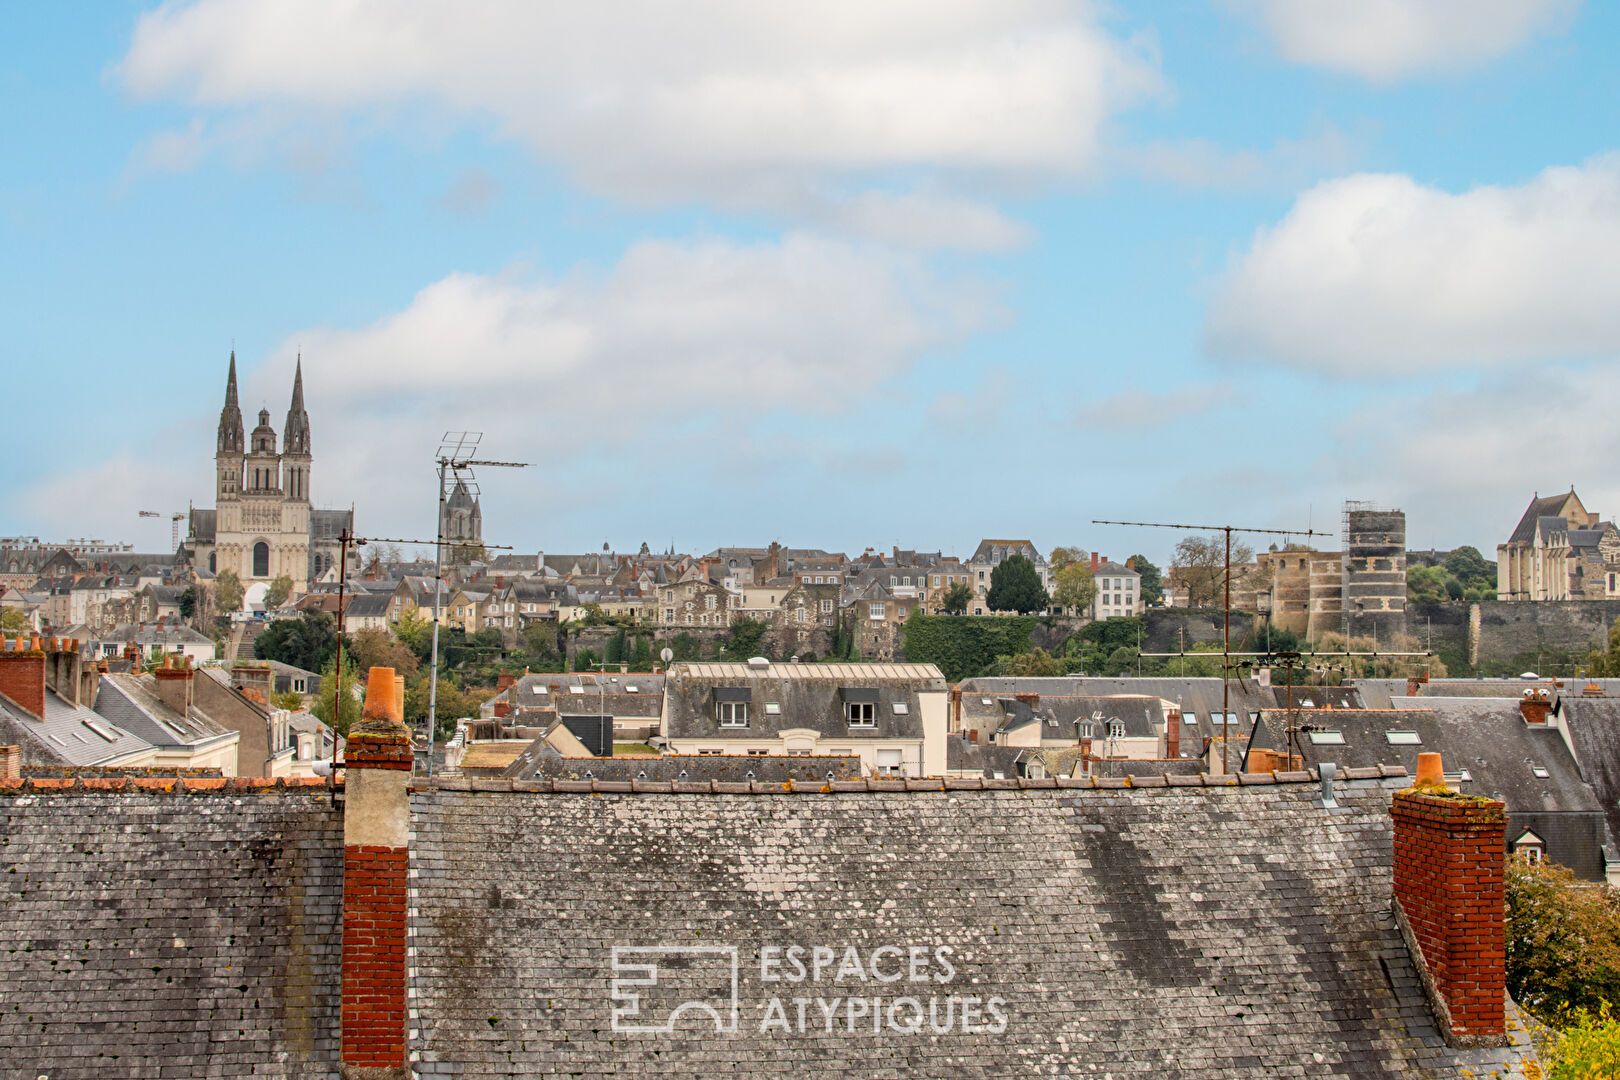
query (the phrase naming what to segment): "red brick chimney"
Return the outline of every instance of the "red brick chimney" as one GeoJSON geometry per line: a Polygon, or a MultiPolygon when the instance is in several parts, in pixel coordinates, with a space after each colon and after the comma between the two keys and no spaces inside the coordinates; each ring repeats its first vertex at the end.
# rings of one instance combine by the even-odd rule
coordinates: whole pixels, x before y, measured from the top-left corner
{"type": "Polygon", "coordinates": [[[1448,1045],[1465,1048],[1507,1045],[1506,1020],[1504,841],[1506,822],[1503,802],[1449,793],[1431,793],[1416,788],[1396,793],[1392,805],[1394,824],[1394,911],[1448,1045]]]}
{"type": "Polygon", "coordinates": [[[0,746],[0,782],[20,780],[21,747],[16,745],[0,746]]]}
{"type": "Polygon", "coordinates": [[[1181,718],[1179,712],[1172,710],[1166,714],[1165,731],[1165,758],[1170,759],[1180,758],[1180,736],[1181,718]]]}
{"type": "Polygon", "coordinates": [[[15,639],[10,649],[0,648],[0,693],[35,717],[42,720],[45,707],[46,681],[46,663],[45,656],[37,636],[27,643],[20,638],[15,639]]]}
{"type": "Polygon", "coordinates": [[[1525,691],[1520,703],[1521,713],[1527,725],[1538,726],[1545,726],[1551,709],[1550,696],[1546,689],[1537,687],[1525,691]]]}
{"type": "Polygon", "coordinates": [[[1101,559],[1098,553],[1093,551],[1090,557],[1090,570],[1094,576],[1099,571],[1101,563],[1101,559]]]}
{"type": "Polygon", "coordinates": [[[343,929],[341,957],[341,1074],[371,1080],[405,1080],[407,1075],[406,931],[409,809],[408,790],[414,754],[391,668],[370,668],[363,717],[349,732],[345,757],[343,929]]]}

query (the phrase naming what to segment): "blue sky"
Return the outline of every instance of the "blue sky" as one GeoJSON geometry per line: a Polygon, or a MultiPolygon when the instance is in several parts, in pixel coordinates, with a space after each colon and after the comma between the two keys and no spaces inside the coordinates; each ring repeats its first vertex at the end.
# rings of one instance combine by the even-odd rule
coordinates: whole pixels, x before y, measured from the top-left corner
{"type": "Polygon", "coordinates": [[[1336,529],[1340,502],[1362,498],[1407,510],[1410,546],[1495,546],[1534,492],[1577,485],[1589,507],[1615,513],[1620,331],[1620,10],[1575,0],[1191,0],[1099,6],[1043,0],[943,0],[794,7],[717,0],[680,6],[606,3],[576,11],[526,3],[334,5],[307,0],[215,0],[195,4],[7,5],[0,21],[0,311],[14,468],[0,480],[8,533],[116,538],[161,548],[168,530],[135,514],[212,504],[212,441],[231,347],[242,365],[244,409],[284,422],[293,358],[302,350],[313,426],[316,503],[356,507],[365,533],[414,536],[432,531],[432,454],[444,428],[483,429],[488,452],[536,467],[484,476],[486,539],[527,551],[791,542],[853,551],[896,544],[964,553],[989,534],[1164,558],[1177,535],[1092,526],[1093,517],[1336,529]]]}

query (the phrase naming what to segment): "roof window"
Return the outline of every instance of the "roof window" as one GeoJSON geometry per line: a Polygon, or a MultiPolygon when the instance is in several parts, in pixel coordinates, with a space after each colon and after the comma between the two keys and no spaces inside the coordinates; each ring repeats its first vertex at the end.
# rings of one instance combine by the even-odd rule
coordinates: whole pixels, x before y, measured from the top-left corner
{"type": "Polygon", "coordinates": [[[1390,745],[1422,745],[1422,739],[1419,733],[1412,731],[1386,731],[1386,742],[1390,745]]]}
{"type": "Polygon", "coordinates": [[[1532,765],[1531,770],[1533,775],[1538,778],[1548,778],[1550,774],[1549,770],[1544,766],[1538,765],[1532,765]]]}
{"type": "Polygon", "coordinates": [[[897,702],[892,703],[892,710],[895,715],[907,715],[909,712],[909,706],[907,702],[897,702]]]}
{"type": "Polygon", "coordinates": [[[1307,732],[1312,745],[1345,745],[1345,739],[1341,731],[1315,731],[1307,732]]]}
{"type": "Polygon", "coordinates": [[[117,734],[104,724],[98,721],[86,720],[81,722],[97,735],[108,742],[116,742],[118,738],[117,734]]]}
{"type": "Polygon", "coordinates": [[[781,711],[781,705],[777,702],[765,702],[765,711],[767,715],[780,715],[781,711]]]}
{"type": "Polygon", "coordinates": [[[571,694],[581,695],[585,692],[583,686],[578,684],[572,684],[568,687],[571,694]]]}

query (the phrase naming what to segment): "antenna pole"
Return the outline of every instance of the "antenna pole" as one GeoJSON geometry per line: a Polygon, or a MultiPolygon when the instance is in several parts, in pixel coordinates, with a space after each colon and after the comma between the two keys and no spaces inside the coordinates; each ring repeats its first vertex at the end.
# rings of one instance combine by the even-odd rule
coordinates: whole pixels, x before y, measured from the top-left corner
{"type": "Polygon", "coordinates": [[[433,755],[436,732],[436,699],[438,676],[440,607],[440,598],[442,590],[442,554],[444,546],[445,488],[445,473],[448,462],[441,456],[438,465],[438,506],[435,551],[433,616],[430,675],[428,726],[428,747],[425,771],[430,778],[433,774],[433,755]]]}

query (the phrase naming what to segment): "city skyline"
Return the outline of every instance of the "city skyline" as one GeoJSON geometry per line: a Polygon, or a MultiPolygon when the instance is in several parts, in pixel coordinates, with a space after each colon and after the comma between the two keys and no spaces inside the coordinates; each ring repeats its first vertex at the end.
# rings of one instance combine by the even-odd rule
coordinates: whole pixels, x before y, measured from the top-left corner
{"type": "MultiPolygon", "coordinates": [[[[810,26],[791,14],[706,6],[640,33],[609,32],[617,10],[556,21],[523,5],[469,8],[432,63],[383,52],[365,10],[234,3],[9,10],[1,129],[15,152],[0,179],[5,331],[20,410],[13,438],[52,452],[2,481],[13,533],[167,542],[167,522],[135,518],[209,503],[212,431],[227,354],[238,353],[244,412],[280,408],[301,351],[319,460],[313,504],[355,508],[368,534],[417,536],[433,527],[432,454],[445,428],[482,429],[488,450],[538,467],[485,478],[486,538],[525,550],[684,549],[776,540],[843,551],[923,545],[966,554],[979,537],[1009,534],[1164,562],[1176,535],[1096,528],[1094,516],[1335,530],[1345,498],[1405,509],[1412,548],[1497,544],[1530,494],[1577,486],[1594,508],[1616,505],[1615,435],[1580,428],[1553,453],[1538,406],[1599,410],[1615,397],[1612,240],[1620,228],[1616,118],[1582,105],[1613,98],[1617,76],[1607,61],[1620,13],[1577,2],[1499,3],[1340,35],[1296,24],[1283,4],[1173,5],[959,4],[810,26]]],[[[395,8],[395,29],[412,40],[446,35],[431,9],[395,8]]]]}

